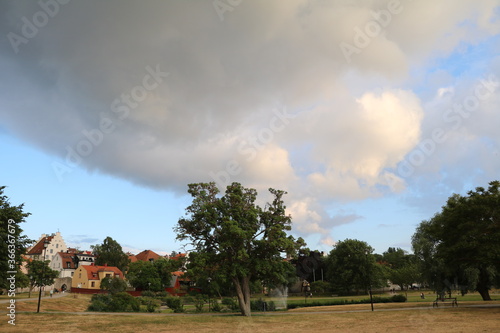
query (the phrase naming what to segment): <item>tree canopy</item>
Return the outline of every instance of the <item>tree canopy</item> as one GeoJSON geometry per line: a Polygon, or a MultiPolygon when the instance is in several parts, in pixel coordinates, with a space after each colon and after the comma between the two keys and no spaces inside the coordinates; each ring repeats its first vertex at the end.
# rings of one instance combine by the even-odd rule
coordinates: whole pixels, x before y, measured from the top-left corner
{"type": "Polygon", "coordinates": [[[21,225],[30,214],[23,211],[24,204],[14,206],[10,204],[9,199],[4,193],[5,186],[0,186],[0,233],[2,241],[0,243],[0,256],[2,259],[0,262],[0,288],[4,289],[8,289],[9,283],[7,279],[9,272],[18,271],[16,281],[21,281],[19,268],[22,262],[22,255],[26,253],[26,249],[33,241],[27,238],[23,233],[21,225]]]}
{"type": "Polygon", "coordinates": [[[175,229],[177,233],[177,239],[189,241],[197,254],[196,262],[202,264],[209,278],[212,272],[221,272],[231,280],[235,289],[241,312],[245,316],[250,316],[250,282],[258,280],[271,284],[286,283],[287,274],[294,268],[281,256],[296,251],[298,244],[293,237],[286,234],[291,228],[291,217],[285,213],[285,206],[282,198],[287,192],[273,189],[268,189],[275,199],[262,208],[255,204],[257,193],[255,189],[247,188],[238,183],[233,183],[227,187],[224,195],[220,198],[216,183],[204,183],[190,184],[188,191],[193,199],[192,203],[186,210],[186,217],[180,218],[175,229]]]}
{"type": "Polygon", "coordinates": [[[120,244],[112,238],[108,236],[104,240],[102,244],[95,245],[91,246],[96,257],[95,262],[96,265],[104,265],[113,266],[119,268],[123,272],[125,272],[129,264],[129,260],[128,255],[124,253],[120,244]]]}
{"type": "Polygon", "coordinates": [[[146,261],[137,261],[130,264],[127,275],[128,280],[133,287],[143,290],[147,290],[158,291],[163,290],[170,285],[172,278],[172,272],[179,270],[182,264],[182,260],[173,260],[164,258],[160,258],[152,262],[146,261]]]}
{"type": "Polygon", "coordinates": [[[35,286],[40,287],[53,284],[55,279],[59,276],[59,272],[50,268],[48,260],[44,261],[34,260],[27,263],[28,273],[28,279],[29,277],[31,287],[35,286]]]}
{"type": "Polygon", "coordinates": [[[456,194],[450,197],[441,211],[428,221],[424,221],[420,224],[412,238],[412,245],[428,283],[437,291],[449,291],[453,286],[464,291],[478,291],[484,300],[490,300],[489,289],[500,284],[500,181],[492,181],[487,189],[479,187],[463,196],[456,194]]]}
{"type": "Polygon", "coordinates": [[[351,239],[347,239],[343,241],[339,241],[331,251],[326,261],[327,271],[327,277],[336,291],[343,294],[350,294],[354,291],[358,292],[361,290],[367,293],[369,286],[375,287],[379,287],[385,284],[383,273],[381,266],[376,263],[373,253],[373,248],[363,241],[351,239]]]}

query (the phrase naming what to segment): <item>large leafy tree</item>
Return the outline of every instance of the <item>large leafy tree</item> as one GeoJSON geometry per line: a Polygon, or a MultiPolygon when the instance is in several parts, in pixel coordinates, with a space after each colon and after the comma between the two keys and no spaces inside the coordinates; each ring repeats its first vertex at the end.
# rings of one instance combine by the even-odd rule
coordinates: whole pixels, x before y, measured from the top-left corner
{"type": "Polygon", "coordinates": [[[132,286],[139,289],[144,290],[160,291],[163,290],[171,284],[173,272],[180,270],[184,262],[182,259],[176,260],[163,258],[159,258],[153,262],[145,261],[137,261],[130,264],[127,274],[127,278],[132,286]]]}
{"type": "Polygon", "coordinates": [[[95,264],[98,265],[104,265],[113,266],[119,268],[123,272],[125,272],[129,264],[129,260],[128,256],[124,253],[122,248],[120,244],[112,238],[108,236],[104,240],[102,244],[95,245],[91,246],[96,257],[95,264]]]}
{"type": "Polygon", "coordinates": [[[16,277],[16,287],[22,287],[19,283],[25,280],[19,270],[22,260],[22,255],[26,253],[26,249],[33,241],[27,238],[23,233],[21,225],[30,214],[23,211],[24,204],[16,205],[11,205],[8,198],[4,193],[5,186],[0,186],[0,234],[1,238],[0,247],[0,256],[2,259],[0,262],[0,288],[5,289],[10,289],[10,283],[7,279],[12,273],[7,272],[17,272],[16,277]]]}
{"type": "Polygon", "coordinates": [[[464,292],[470,290],[478,291],[484,300],[491,300],[489,291],[492,286],[498,286],[500,281],[500,181],[492,181],[487,189],[479,187],[463,196],[456,194],[450,197],[441,212],[428,221],[423,221],[419,226],[413,236],[412,243],[415,253],[420,260],[426,277],[435,290],[440,292],[444,289],[449,289],[454,285],[459,287],[464,292]]]}
{"type": "Polygon", "coordinates": [[[293,253],[297,248],[297,243],[292,236],[287,236],[286,231],[291,230],[291,217],[285,213],[285,206],[282,198],[286,192],[273,189],[268,189],[274,197],[273,201],[262,208],[255,204],[257,193],[255,189],[245,188],[240,183],[233,183],[227,187],[224,195],[220,198],[216,183],[204,183],[190,184],[188,191],[193,198],[192,204],[186,209],[186,217],[180,218],[175,229],[178,240],[189,240],[197,253],[196,261],[203,264],[206,270],[216,270],[224,275],[233,283],[242,315],[250,316],[250,298],[252,281],[262,281],[267,284],[287,283],[286,278],[291,269],[289,263],[282,258],[283,253],[293,253]]]}
{"type": "Polygon", "coordinates": [[[387,268],[388,277],[391,282],[400,286],[401,290],[407,289],[415,282],[419,282],[420,278],[417,266],[415,262],[415,256],[412,254],[408,254],[407,252],[400,248],[389,247],[387,251],[382,254],[381,261],[387,268]]]}
{"type": "Polygon", "coordinates": [[[385,285],[383,270],[381,266],[376,263],[373,253],[373,248],[363,241],[352,239],[347,239],[343,241],[339,241],[331,251],[326,261],[328,279],[332,284],[333,288],[337,291],[344,294],[358,293],[363,290],[366,294],[369,287],[380,287],[385,285]]]}
{"type": "Polygon", "coordinates": [[[28,272],[28,276],[30,283],[30,291],[35,287],[41,287],[53,284],[55,279],[59,276],[59,272],[50,268],[48,260],[44,261],[34,260],[27,263],[28,272]]]}

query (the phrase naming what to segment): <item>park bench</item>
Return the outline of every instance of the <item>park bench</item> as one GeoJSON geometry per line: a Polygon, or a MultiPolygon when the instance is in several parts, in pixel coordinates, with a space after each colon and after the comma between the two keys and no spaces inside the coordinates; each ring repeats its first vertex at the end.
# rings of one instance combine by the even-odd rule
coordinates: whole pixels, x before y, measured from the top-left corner
{"type": "Polygon", "coordinates": [[[443,304],[447,304],[445,303],[449,302],[452,304],[452,307],[458,306],[457,298],[455,297],[448,297],[440,298],[442,297],[437,297],[435,301],[433,303],[433,308],[439,306],[439,302],[442,302],[443,304]]]}

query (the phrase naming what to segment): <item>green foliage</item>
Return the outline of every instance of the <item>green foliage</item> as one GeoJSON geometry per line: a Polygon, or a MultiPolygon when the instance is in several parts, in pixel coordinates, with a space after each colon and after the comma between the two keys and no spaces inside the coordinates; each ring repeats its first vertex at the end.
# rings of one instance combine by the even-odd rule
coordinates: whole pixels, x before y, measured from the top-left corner
{"type": "Polygon", "coordinates": [[[164,291],[165,287],[170,286],[172,277],[172,272],[179,270],[179,269],[182,264],[182,260],[169,260],[165,258],[160,258],[152,262],[146,261],[137,261],[130,264],[127,274],[127,277],[131,285],[135,288],[154,291],[164,291]]]}
{"type": "Polygon", "coordinates": [[[317,281],[310,283],[311,292],[315,294],[324,294],[331,293],[332,289],[332,287],[330,283],[326,281],[320,281],[317,281]]]}
{"type": "Polygon", "coordinates": [[[134,288],[138,288],[147,291],[151,290],[154,291],[159,291],[163,289],[160,277],[158,271],[152,262],[146,261],[137,261],[130,264],[127,274],[127,277],[130,283],[134,288]]]}
{"type": "Polygon", "coordinates": [[[195,258],[199,271],[206,270],[209,277],[214,277],[212,273],[220,271],[224,278],[219,280],[232,281],[239,302],[242,315],[250,315],[250,282],[259,280],[264,281],[266,285],[287,283],[287,275],[290,270],[290,264],[282,259],[281,253],[294,253],[301,242],[296,242],[293,237],[287,236],[286,232],[291,230],[291,217],[285,214],[285,207],[282,198],[286,192],[272,189],[269,190],[275,199],[263,209],[255,204],[257,193],[254,189],[244,188],[239,182],[228,185],[224,196],[218,197],[219,191],[215,183],[189,184],[189,192],[193,199],[192,203],[186,210],[186,217],[180,218],[175,229],[178,240],[189,240],[194,247],[196,254],[195,258]]]}
{"type": "Polygon", "coordinates": [[[418,227],[412,238],[412,245],[425,280],[433,289],[439,292],[449,291],[455,288],[460,289],[463,293],[469,290],[478,291],[484,300],[491,300],[489,290],[494,286],[499,286],[500,266],[499,254],[500,248],[499,242],[500,236],[500,181],[492,181],[488,189],[479,187],[474,191],[469,191],[465,197],[457,194],[450,197],[441,211],[428,221],[423,221],[418,227]]]}
{"type": "Polygon", "coordinates": [[[141,292],[141,296],[146,297],[154,298],[156,296],[155,292],[147,290],[141,292]]]}
{"type": "Polygon", "coordinates": [[[178,297],[167,297],[165,300],[166,305],[176,313],[180,313],[184,312],[184,307],[180,298],[178,297]]]}
{"type": "Polygon", "coordinates": [[[218,300],[213,300],[211,304],[211,311],[217,312],[221,312],[222,308],[222,306],[216,301],[218,300]]]}
{"type": "Polygon", "coordinates": [[[276,307],[274,301],[266,301],[260,298],[260,299],[251,301],[251,307],[252,311],[275,311],[276,309],[276,307]]]}
{"type": "Polygon", "coordinates": [[[155,297],[159,298],[168,297],[169,295],[169,293],[163,290],[164,291],[157,292],[155,295],[155,297]]]}
{"type": "Polygon", "coordinates": [[[127,255],[123,251],[121,245],[115,240],[108,236],[104,240],[102,244],[95,245],[91,246],[96,257],[95,264],[98,265],[106,265],[116,267],[122,271],[122,273],[126,271],[129,264],[129,260],[127,255]]]}
{"type": "Polygon", "coordinates": [[[194,301],[196,312],[202,312],[203,308],[205,303],[207,303],[207,299],[206,295],[200,294],[199,294],[194,297],[194,301]]]}
{"type": "Polygon", "coordinates": [[[229,309],[233,311],[235,311],[239,309],[238,303],[236,302],[234,298],[223,298],[221,302],[224,305],[229,309]]]}
{"type": "Polygon", "coordinates": [[[327,270],[326,274],[328,279],[332,284],[333,289],[341,294],[350,294],[354,291],[358,292],[363,290],[366,294],[370,285],[373,288],[384,286],[386,282],[382,267],[375,262],[375,257],[372,255],[373,249],[365,242],[357,240],[346,239],[338,242],[327,258],[327,270]]]}
{"type": "Polygon", "coordinates": [[[109,312],[140,312],[140,301],[129,294],[125,292],[120,292],[115,294],[96,294],[92,296],[88,311],[109,312]]]}
{"type": "Polygon", "coordinates": [[[27,238],[23,233],[21,225],[30,214],[23,211],[25,205],[11,206],[8,197],[4,195],[5,186],[0,186],[0,258],[3,258],[0,261],[0,289],[9,289],[10,282],[7,279],[8,276],[7,271],[19,271],[19,268],[22,263],[22,255],[26,253],[26,249],[33,241],[27,238]]]}
{"type": "Polygon", "coordinates": [[[49,267],[49,261],[43,261],[33,260],[27,264],[28,274],[29,281],[31,286],[35,286],[39,287],[53,284],[55,279],[59,276],[59,271],[53,270],[49,267]]]}
{"type": "Polygon", "coordinates": [[[113,294],[125,291],[127,287],[127,286],[126,282],[122,279],[118,277],[105,277],[101,282],[100,286],[102,290],[106,290],[110,293],[113,294]]]}
{"type": "MultiPolygon", "coordinates": [[[[351,300],[343,299],[339,300],[323,301],[309,301],[306,303],[288,303],[287,309],[291,309],[303,307],[329,306],[339,305],[360,304],[370,304],[372,300],[368,299],[355,300],[351,300]]],[[[375,296],[372,298],[374,303],[381,303],[402,302],[406,302],[406,296],[397,294],[399,295],[394,295],[390,297],[383,297],[375,296]]]]}

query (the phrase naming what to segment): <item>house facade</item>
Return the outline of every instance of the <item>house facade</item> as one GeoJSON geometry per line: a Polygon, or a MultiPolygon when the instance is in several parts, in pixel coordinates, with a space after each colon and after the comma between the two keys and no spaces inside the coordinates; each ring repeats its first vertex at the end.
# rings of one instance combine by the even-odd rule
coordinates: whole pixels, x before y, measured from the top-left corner
{"type": "Polygon", "coordinates": [[[80,265],[75,271],[73,275],[72,285],[71,286],[73,291],[79,292],[75,289],[83,288],[81,289],[87,289],[100,290],[102,280],[107,277],[111,278],[116,277],[123,279],[124,277],[123,273],[116,267],[108,266],[97,266],[93,265],[80,265]]]}
{"type": "Polygon", "coordinates": [[[59,231],[50,235],[42,234],[38,241],[27,251],[26,255],[29,259],[36,260],[47,260],[52,261],[53,257],[59,252],[67,252],[67,247],[59,231]],[[47,240],[48,244],[44,252],[44,241],[47,240]]]}
{"type": "Polygon", "coordinates": [[[65,278],[69,277],[70,279],[73,275],[77,267],[74,256],[77,254],[73,253],[63,252],[59,252],[55,255],[54,255],[50,263],[50,268],[59,272],[59,278],[65,278]]]}

